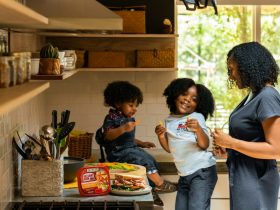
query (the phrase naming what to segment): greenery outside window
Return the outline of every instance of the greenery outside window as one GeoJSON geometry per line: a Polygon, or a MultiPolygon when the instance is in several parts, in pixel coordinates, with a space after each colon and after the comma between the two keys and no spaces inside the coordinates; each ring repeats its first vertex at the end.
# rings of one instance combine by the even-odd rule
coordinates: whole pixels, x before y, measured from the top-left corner
{"type": "Polygon", "coordinates": [[[215,98],[217,105],[215,115],[208,123],[210,127],[220,127],[228,120],[228,116],[231,111],[237,104],[247,93],[239,90],[234,91],[228,89],[227,80],[226,55],[229,49],[240,43],[256,40],[265,45],[273,54],[280,65],[280,44],[279,37],[276,35],[280,33],[280,6],[261,6],[239,5],[230,5],[218,5],[219,16],[214,15],[214,11],[212,7],[208,7],[204,9],[200,9],[195,11],[187,11],[183,5],[178,5],[177,9],[178,35],[179,33],[178,44],[178,77],[188,77],[192,78],[197,82],[206,85],[212,92],[215,98]]]}

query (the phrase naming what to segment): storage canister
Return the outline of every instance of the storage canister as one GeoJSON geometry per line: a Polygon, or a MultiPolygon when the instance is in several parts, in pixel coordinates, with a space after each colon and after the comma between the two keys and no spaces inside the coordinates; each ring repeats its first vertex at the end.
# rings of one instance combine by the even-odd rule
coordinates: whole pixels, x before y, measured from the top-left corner
{"type": "Polygon", "coordinates": [[[9,87],[10,83],[10,67],[8,61],[8,59],[11,57],[5,56],[1,56],[0,59],[0,88],[5,88],[9,87]]]}

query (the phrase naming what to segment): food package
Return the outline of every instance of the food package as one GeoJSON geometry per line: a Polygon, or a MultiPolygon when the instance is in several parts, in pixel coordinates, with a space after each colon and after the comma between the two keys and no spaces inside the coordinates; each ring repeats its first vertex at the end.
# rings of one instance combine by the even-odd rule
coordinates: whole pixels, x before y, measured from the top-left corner
{"type": "Polygon", "coordinates": [[[110,191],[110,179],[109,170],[107,166],[85,166],[80,169],[77,174],[78,185],[79,191],[81,196],[92,196],[105,195],[109,193],[110,191]]]}

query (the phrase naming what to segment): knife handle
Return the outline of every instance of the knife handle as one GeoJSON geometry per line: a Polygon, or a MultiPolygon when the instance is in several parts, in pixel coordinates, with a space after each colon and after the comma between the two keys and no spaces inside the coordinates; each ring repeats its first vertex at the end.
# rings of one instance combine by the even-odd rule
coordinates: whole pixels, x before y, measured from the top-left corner
{"type": "Polygon", "coordinates": [[[58,111],[54,110],[52,112],[52,121],[51,126],[55,129],[57,129],[57,112],[58,111]]]}
{"type": "Polygon", "coordinates": [[[65,111],[62,111],[61,116],[61,123],[60,127],[63,127],[64,126],[65,118],[65,111]]]}

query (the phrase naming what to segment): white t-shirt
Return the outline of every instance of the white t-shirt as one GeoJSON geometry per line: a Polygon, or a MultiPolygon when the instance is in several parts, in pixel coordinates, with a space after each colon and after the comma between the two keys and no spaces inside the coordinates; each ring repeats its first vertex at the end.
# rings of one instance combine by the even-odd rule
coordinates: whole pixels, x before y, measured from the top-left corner
{"type": "Polygon", "coordinates": [[[208,132],[203,115],[196,112],[194,112],[189,115],[171,115],[165,120],[165,124],[167,131],[168,142],[171,153],[173,156],[176,167],[180,176],[186,176],[191,174],[202,168],[206,168],[216,164],[216,161],[211,152],[201,149],[198,145],[196,139],[196,134],[193,132],[188,130],[185,125],[187,118],[192,119],[197,119],[204,132],[209,136],[208,132]]]}

